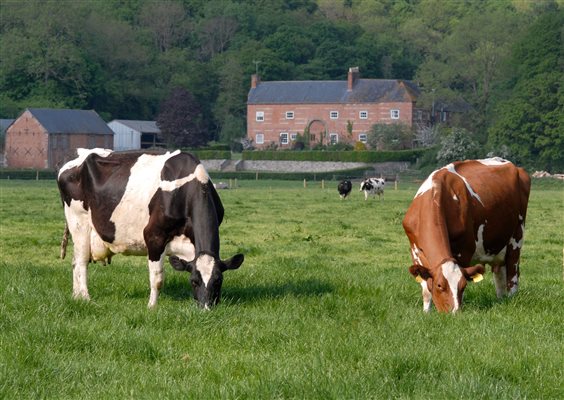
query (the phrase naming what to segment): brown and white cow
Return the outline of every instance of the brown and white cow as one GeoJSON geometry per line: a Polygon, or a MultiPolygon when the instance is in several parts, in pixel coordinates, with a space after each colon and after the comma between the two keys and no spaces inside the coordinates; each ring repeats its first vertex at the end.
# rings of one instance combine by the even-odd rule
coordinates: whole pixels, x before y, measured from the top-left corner
{"type": "Polygon", "coordinates": [[[438,311],[454,312],[461,307],[464,291],[468,280],[479,281],[485,269],[481,263],[491,264],[498,297],[515,294],[518,288],[520,252],[523,244],[524,230],[530,187],[530,178],[524,170],[501,158],[482,159],[452,163],[432,173],[418,190],[403,220],[403,227],[409,239],[413,264],[408,270],[422,286],[424,311],[430,311],[431,299],[438,311]]]}
{"type": "MultiPolygon", "coordinates": [[[[245,259],[241,253],[226,261],[220,260],[219,226],[224,216],[224,209],[217,193],[207,173],[201,163],[192,155],[178,151],[164,154],[146,154],[138,152],[116,152],[100,149],[79,149],[77,158],[65,164],[58,173],[58,184],[64,206],[66,222],[74,243],[73,264],[73,293],[75,298],[89,299],[87,284],[87,267],[90,261],[110,261],[113,254],[121,253],[128,255],[147,255],[150,280],[150,296],[148,306],[155,307],[164,278],[163,262],[166,254],[175,269],[190,271],[194,297],[201,306],[207,308],[219,302],[224,270],[238,268],[245,259]]],[[[62,256],[66,244],[63,240],[62,256]]]]}

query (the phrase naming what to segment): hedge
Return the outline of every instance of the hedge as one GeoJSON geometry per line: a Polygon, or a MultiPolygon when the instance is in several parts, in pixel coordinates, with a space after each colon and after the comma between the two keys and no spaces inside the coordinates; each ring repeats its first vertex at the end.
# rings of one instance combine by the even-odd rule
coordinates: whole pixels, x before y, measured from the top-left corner
{"type": "Polygon", "coordinates": [[[37,180],[56,179],[57,175],[56,171],[48,169],[43,170],[27,169],[20,169],[0,168],[0,179],[9,179],[32,180],[37,180]]]}
{"type": "Polygon", "coordinates": [[[183,149],[181,150],[195,155],[201,160],[218,159],[222,160],[231,159],[231,151],[227,150],[209,150],[187,149],[183,149]]]}
{"type": "Polygon", "coordinates": [[[211,171],[208,172],[210,176],[214,181],[231,179],[248,180],[262,179],[271,180],[301,180],[305,179],[309,181],[330,180],[353,179],[363,179],[368,171],[372,173],[375,171],[364,168],[358,168],[349,170],[322,172],[287,172],[283,173],[277,172],[266,172],[244,171],[231,172],[211,171]]]}
{"type": "Polygon", "coordinates": [[[273,160],[296,161],[319,161],[342,162],[361,162],[370,163],[396,161],[415,162],[429,149],[415,149],[413,150],[391,151],[278,151],[274,150],[262,151],[244,151],[242,155],[243,160],[273,160]]]}

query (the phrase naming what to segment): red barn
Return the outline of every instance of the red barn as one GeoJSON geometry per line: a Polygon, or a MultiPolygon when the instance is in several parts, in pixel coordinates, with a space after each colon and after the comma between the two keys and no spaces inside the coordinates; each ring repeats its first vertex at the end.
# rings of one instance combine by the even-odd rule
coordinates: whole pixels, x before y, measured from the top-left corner
{"type": "Polygon", "coordinates": [[[5,153],[7,166],[11,168],[29,168],[42,169],[55,168],[62,165],[66,161],[75,157],[77,148],[100,148],[113,149],[113,132],[98,114],[93,110],[49,109],[37,108],[28,108],[7,128],[6,135],[5,153]]]}

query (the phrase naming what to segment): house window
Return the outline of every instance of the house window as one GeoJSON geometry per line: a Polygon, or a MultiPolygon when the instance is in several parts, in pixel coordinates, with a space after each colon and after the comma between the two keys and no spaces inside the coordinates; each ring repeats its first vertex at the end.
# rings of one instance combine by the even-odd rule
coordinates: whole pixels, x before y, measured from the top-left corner
{"type": "Polygon", "coordinates": [[[289,142],[289,136],[287,132],[284,132],[280,133],[280,144],[283,145],[287,145],[289,142]]]}
{"type": "Polygon", "coordinates": [[[287,111],[286,114],[286,119],[290,119],[288,120],[294,119],[294,112],[292,111],[287,111]]]}
{"type": "Polygon", "coordinates": [[[359,114],[359,118],[362,119],[368,119],[368,111],[360,111],[359,114]]]}
{"type": "Polygon", "coordinates": [[[365,133],[361,133],[360,135],[359,133],[358,140],[361,142],[366,144],[367,142],[367,134],[365,133]]]}
{"type": "Polygon", "coordinates": [[[290,135],[290,139],[291,141],[295,141],[297,138],[297,133],[291,133],[290,135]]]}
{"type": "Polygon", "coordinates": [[[330,111],[330,119],[338,119],[339,115],[339,112],[337,111],[330,111]]]}
{"type": "Polygon", "coordinates": [[[264,112],[262,111],[257,111],[256,114],[256,121],[262,122],[263,120],[264,122],[264,112]]]}
{"type": "Polygon", "coordinates": [[[400,117],[400,110],[396,109],[392,109],[391,111],[390,109],[390,115],[391,119],[399,119],[400,117]]]}
{"type": "Polygon", "coordinates": [[[255,140],[256,144],[263,144],[264,142],[264,134],[262,133],[257,133],[255,137],[255,140]]]}
{"type": "Polygon", "coordinates": [[[338,134],[336,133],[330,133],[330,144],[333,145],[337,144],[338,142],[338,134]]]}

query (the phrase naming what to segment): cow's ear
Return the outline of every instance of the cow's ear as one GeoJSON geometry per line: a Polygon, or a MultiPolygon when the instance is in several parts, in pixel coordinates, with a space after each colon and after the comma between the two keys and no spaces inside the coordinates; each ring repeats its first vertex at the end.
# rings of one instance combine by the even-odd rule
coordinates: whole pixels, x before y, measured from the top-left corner
{"type": "Polygon", "coordinates": [[[423,266],[416,264],[415,264],[410,267],[409,268],[409,272],[415,277],[419,284],[422,280],[426,280],[432,277],[428,270],[428,269],[423,266]]]}
{"type": "Polygon", "coordinates": [[[231,258],[227,260],[221,261],[221,265],[220,267],[222,272],[226,271],[227,270],[232,270],[237,269],[240,267],[244,260],[244,255],[242,254],[237,254],[231,258]]]}
{"type": "Polygon", "coordinates": [[[191,263],[187,262],[188,261],[183,260],[176,256],[169,256],[169,261],[171,265],[175,270],[180,271],[186,271],[190,272],[192,271],[192,267],[191,263]]]}
{"type": "Polygon", "coordinates": [[[476,283],[482,280],[483,279],[483,275],[481,275],[485,272],[485,268],[482,264],[478,264],[473,266],[462,268],[461,269],[463,274],[467,280],[471,280],[476,283]]]}

